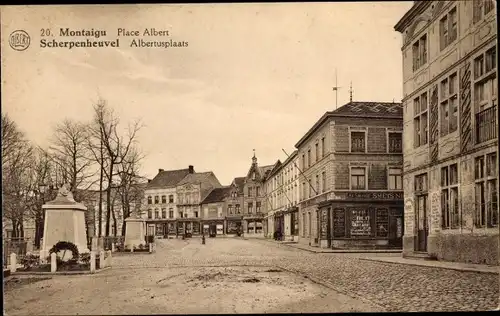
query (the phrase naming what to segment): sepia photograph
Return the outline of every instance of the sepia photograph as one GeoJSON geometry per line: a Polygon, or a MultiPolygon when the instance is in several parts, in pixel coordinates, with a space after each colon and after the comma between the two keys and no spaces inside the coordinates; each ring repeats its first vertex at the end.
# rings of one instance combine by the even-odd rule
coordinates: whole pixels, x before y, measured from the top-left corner
{"type": "Polygon", "coordinates": [[[499,311],[500,305],[499,144],[497,17],[497,0],[425,0],[417,1],[346,1],[316,2],[67,4],[63,5],[0,5],[3,315],[128,315],[410,312],[499,311]]]}

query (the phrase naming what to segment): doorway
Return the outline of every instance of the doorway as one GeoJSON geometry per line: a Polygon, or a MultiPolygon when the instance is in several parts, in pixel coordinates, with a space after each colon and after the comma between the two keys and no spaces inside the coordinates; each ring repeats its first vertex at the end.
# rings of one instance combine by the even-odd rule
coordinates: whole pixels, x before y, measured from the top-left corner
{"type": "Polygon", "coordinates": [[[429,232],[429,226],[427,213],[428,202],[428,198],[427,194],[423,195],[418,195],[416,198],[416,212],[417,238],[416,246],[415,250],[422,252],[427,252],[427,239],[429,232]]]}
{"type": "Polygon", "coordinates": [[[391,214],[389,220],[389,240],[390,246],[398,248],[402,248],[402,239],[404,232],[403,217],[404,216],[399,214],[398,210],[391,210],[391,214]]]}

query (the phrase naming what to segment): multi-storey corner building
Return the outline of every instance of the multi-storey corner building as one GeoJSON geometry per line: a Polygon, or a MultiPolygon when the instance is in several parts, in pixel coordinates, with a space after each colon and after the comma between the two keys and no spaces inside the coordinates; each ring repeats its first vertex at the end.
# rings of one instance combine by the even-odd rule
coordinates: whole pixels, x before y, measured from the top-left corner
{"type": "Polygon", "coordinates": [[[213,188],[221,187],[220,183],[213,172],[205,172],[199,173],[195,172],[192,165],[188,169],[172,170],[167,171],[160,169],[157,175],[148,185],[146,189],[145,196],[147,200],[147,214],[145,214],[147,225],[147,234],[160,237],[173,236],[178,236],[188,233],[195,235],[201,234],[201,203],[213,188]]]}
{"type": "Polygon", "coordinates": [[[419,1],[405,14],[394,28],[402,34],[404,109],[404,166],[405,216],[404,253],[423,252],[439,259],[479,263],[498,264],[498,215],[497,114],[497,40],[496,1],[488,0],[469,1],[419,1]]]}
{"type": "Polygon", "coordinates": [[[402,149],[402,107],[400,103],[364,102],[351,102],[333,111],[325,113],[297,143],[300,173],[299,180],[300,193],[299,214],[299,242],[316,246],[337,248],[366,246],[383,247],[400,246],[403,232],[402,149]]]}
{"type": "Polygon", "coordinates": [[[273,237],[274,232],[281,232],[286,240],[296,240],[298,237],[299,220],[298,213],[299,191],[299,180],[298,159],[297,151],[295,151],[282,163],[278,160],[266,179],[265,184],[268,204],[266,216],[267,220],[267,230],[266,237],[273,237]]]}
{"type": "Polygon", "coordinates": [[[244,197],[245,177],[236,177],[232,182],[230,186],[229,193],[229,197],[226,197],[225,203],[227,208],[226,215],[226,225],[225,234],[231,236],[235,236],[243,233],[243,209],[244,197]]]}

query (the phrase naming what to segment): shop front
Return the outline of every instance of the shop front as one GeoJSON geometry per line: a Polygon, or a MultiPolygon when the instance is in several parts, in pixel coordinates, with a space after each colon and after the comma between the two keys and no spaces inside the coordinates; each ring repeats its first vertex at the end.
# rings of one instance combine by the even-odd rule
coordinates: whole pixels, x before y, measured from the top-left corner
{"type": "Polygon", "coordinates": [[[212,237],[220,236],[224,235],[224,220],[220,219],[222,220],[206,220],[202,222],[203,226],[203,234],[207,236],[212,237]]]}
{"type": "Polygon", "coordinates": [[[273,233],[273,238],[277,238],[281,240],[282,236],[283,238],[285,234],[285,212],[283,211],[276,211],[274,215],[274,231],[276,235],[275,237],[273,233]]]}
{"type": "Polygon", "coordinates": [[[242,222],[242,216],[236,216],[234,217],[226,217],[226,233],[227,235],[238,236],[242,234],[243,233],[242,222]]]}
{"type": "Polygon", "coordinates": [[[299,227],[298,218],[298,207],[294,206],[286,209],[283,213],[283,220],[284,234],[285,240],[290,241],[294,241],[298,240],[299,227]]]}
{"type": "Polygon", "coordinates": [[[335,193],[335,197],[319,204],[318,212],[320,248],[337,248],[341,249],[352,248],[402,248],[404,206],[403,201],[403,193],[397,192],[347,192],[343,194],[335,193]]]}
{"type": "Polygon", "coordinates": [[[198,220],[188,219],[178,219],[177,222],[177,236],[181,237],[185,234],[190,234],[193,236],[200,236],[201,234],[201,223],[199,219],[198,220]]]}
{"type": "Polygon", "coordinates": [[[264,237],[263,224],[264,219],[262,217],[258,216],[259,217],[245,217],[244,220],[244,236],[247,237],[257,237],[262,238],[264,237]]]}

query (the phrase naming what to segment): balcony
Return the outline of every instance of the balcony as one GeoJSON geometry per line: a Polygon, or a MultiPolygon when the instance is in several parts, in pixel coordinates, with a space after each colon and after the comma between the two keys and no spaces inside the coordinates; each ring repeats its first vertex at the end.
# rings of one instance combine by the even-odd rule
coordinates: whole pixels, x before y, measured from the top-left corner
{"type": "Polygon", "coordinates": [[[478,144],[491,140],[495,139],[497,136],[498,123],[497,120],[497,106],[495,105],[488,108],[476,114],[476,144],[478,144]]]}

